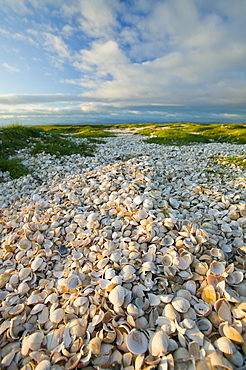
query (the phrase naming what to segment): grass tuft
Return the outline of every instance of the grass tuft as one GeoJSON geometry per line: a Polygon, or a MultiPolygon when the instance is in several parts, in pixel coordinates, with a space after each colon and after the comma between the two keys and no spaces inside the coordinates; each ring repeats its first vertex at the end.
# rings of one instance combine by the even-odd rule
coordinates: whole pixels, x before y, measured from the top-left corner
{"type": "Polygon", "coordinates": [[[225,166],[229,166],[246,167],[246,157],[244,156],[234,156],[230,157],[218,156],[213,156],[215,157],[210,157],[214,162],[220,165],[225,166]]]}
{"type": "Polygon", "coordinates": [[[246,144],[246,124],[205,124],[183,123],[173,123],[175,124],[152,125],[149,127],[135,131],[135,134],[139,134],[147,136],[151,136],[151,138],[145,140],[148,142],[169,145],[189,145],[193,143],[201,143],[218,142],[223,143],[246,144]]]}
{"type": "Polygon", "coordinates": [[[16,152],[21,149],[27,149],[32,154],[43,152],[58,156],[76,154],[80,154],[85,156],[89,156],[93,155],[94,145],[83,143],[76,143],[72,141],[66,136],[61,136],[60,134],[52,132],[47,132],[40,127],[27,127],[15,124],[0,129],[0,170],[4,172],[8,170],[12,178],[17,178],[23,175],[30,173],[26,167],[22,164],[20,159],[11,157],[16,156],[16,152]]]}
{"type": "Polygon", "coordinates": [[[28,174],[31,172],[27,169],[27,167],[23,165],[19,159],[17,158],[10,159],[0,158],[0,170],[4,172],[8,171],[9,172],[11,177],[15,179],[28,174]]]}

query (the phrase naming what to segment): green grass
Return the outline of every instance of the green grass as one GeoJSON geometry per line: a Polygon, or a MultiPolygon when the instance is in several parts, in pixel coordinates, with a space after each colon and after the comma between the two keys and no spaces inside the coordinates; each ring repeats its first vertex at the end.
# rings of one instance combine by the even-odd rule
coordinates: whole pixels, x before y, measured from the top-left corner
{"type": "Polygon", "coordinates": [[[55,134],[51,134],[45,139],[47,140],[42,140],[42,142],[37,142],[34,147],[35,148],[31,149],[31,154],[35,154],[44,152],[52,155],[56,155],[58,157],[65,155],[78,154],[86,155],[87,156],[91,156],[94,150],[94,149],[91,145],[90,148],[87,144],[81,143],[83,144],[76,144],[72,142],[67,139],[64,139],[55,134]]]}
{"type": "Polygon", "coordinates": [[[246,167],[246,157],[244,156],[235,156],[229,157],[219,156],[215,156],[210,158],[217,164],[224,166],[232,166],[242,167],[246,167]]]}
{"type": "Polygon", "coordinates": [[[115,136],[111,133],[104,130],[107,129],[111,128],[111,125],[78,125],[72,126],[52,125],[48,125],[46,126],[34,126],[37,128],[42,129],[45,131],[52,133],[63,135],[68,135],[68,134],[84,138],[95,138],[108,137],[115,136]]]}
{"type": "Polygon", "coordinates": [[[21,162],[18,158],[9,159],[1,158],[0,159],[0,170],[4,172],[7,171],[9,172],[11,177],[15,179],[20,177],[21,176],[29,174],[30,172],[21,162]]]}
{"type": "MultiPolygon", "coordinates": [[[[206,124],[184,123],[179,123],[162,124],[144,123],[138,124],[82,125],[58,125],[36,126],[31,127],[16,125],[8,126],[0,129],[0,171],[9,171],[12,177],[15,178],[28,173],[27,169],[18,158],[10,158],[15,156],[17,150],[22,149],[29,149],[32,154],[43,152],[58,156],[74,154],[92,155],[95,147],[93,144],[105,143],[102,138],[114,136],[110,129],[123,129],[134,130],[134,134],[141,134],[149,137],[146,141],[160,144],[171,145],[189,145],[197,143],[223,142],[241,144],[246,144],[246,124],[206,124]],[[89,143],[83,143],[77,144],[68,139],[70,137],[86,138],[89,143]]],[[[217,164],[236,165],[242,168],[246,166],[245,158],[241,157],[216,158],[217,164]]]]}
{"type": "Polygon", "coordinates": [[[22,149],[27,147],[28,143],[30,143],[30,140],[34,140],[40,138],[42,134],[40,129],[29,127],[25,127],[18,125],[12,125],[0,129],[0,138],[1,142],[0,149],[0,157],[7,159],[9,156],[14,154],[16,150],[22,149]]]}
{"type": "Polygon", "coordinates": [[[246,124],[205,124],[183,123],[173,123],[175,124],[152,125],[149,127],[138,130],[135,134],[139,134],[153,137],[146,139],[146,142],[169,145],[189,145],[193,143],[225,142],[239,144],[246,144],[246,124]]]}
{"type": "Polygon", "coordinates": [[[20,159],[16,158],[10,158],[15,156],[18,149],[29,149],[31,154],[35,154],[43,152],[58,156],[75,154],[79,154],[87,156],[93,155],[94,148],[95,146],[91,144],[81,143],[78,144],[73,142],[68,138],[57,133],[44,131],[41,127],[28,127],[17,125],[12,125],[0,129],[0,170],[4,172],[8,170],[12,178],[16,178],[29,173],[28,169],[22,164],[20,159]]]}

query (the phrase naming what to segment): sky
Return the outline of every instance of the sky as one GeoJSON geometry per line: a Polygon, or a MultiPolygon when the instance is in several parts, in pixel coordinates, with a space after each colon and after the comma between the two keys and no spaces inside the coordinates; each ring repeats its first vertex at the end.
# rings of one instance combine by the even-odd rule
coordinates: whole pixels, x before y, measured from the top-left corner
{"type": "Polygon", "coordinates": [[[246,122],[246,0],[68,0],[0,0],[0,126],[16,123],[25,125],[56,124],[97,124],[134,122],[176,122],[180,121],[197,122],[246,122]]]}

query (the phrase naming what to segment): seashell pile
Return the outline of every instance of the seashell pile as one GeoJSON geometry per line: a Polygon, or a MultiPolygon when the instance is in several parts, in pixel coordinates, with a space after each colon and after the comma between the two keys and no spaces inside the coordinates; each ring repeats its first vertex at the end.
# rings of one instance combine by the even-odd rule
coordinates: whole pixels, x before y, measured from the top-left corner
{"type": "MultiPolygon", "coordinates": [[[[204,171],[211,155],[219,153],[246,153],[246,147],[229,144],[201,144],[190,147],[167,147],[144,143],[141,137],[130,135],[119,135],[98,146],[96,156],[88,159],[81,156],[70,156],[64,166],[44,154],[49,166],[41,166],[31,175],[15,180],[2,183],[0,233],[0,362],[2,368],[11,370],[112,369],[134,370],[149,369],[167,370],[176,369],[246,369],[246,283],[245,278],[246,234],[245,173],[231,167],[225,177],[204,171]]],[[[29,160],[34,167],[37,156],[29,160]]]]}

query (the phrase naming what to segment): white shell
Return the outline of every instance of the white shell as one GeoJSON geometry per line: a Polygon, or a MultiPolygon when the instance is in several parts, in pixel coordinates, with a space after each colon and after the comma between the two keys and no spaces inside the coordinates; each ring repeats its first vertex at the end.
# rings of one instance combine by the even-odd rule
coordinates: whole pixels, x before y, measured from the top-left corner
{"type": "Polygon", "coordinates": [[[38,350],[39,349],[44,338],[44,334],[41,332],[36,332],[32,334],[28,337],[28,344],[30,349],[34,351],[38,350]]]}
{"type": "Polygon", "coordinates": [[[151,355],[154,356],[163,356],[168,352],[169,340],[168,335],[162,330],[160,330],[156,332],[150,339],[148,348],[151,355]]]}
{"type": "Polygon", "coordinates": [[[225,266],[224,263],[217,261],[213,261],[210,265],[210,271],[215,275],[219,275],[223,274],[225,270],[225,266]]]}
{"type": "Polygon", "coordinates": [[[35,370],[49,370],[51,369],[51,365],[50,361],[45,359],[46,360],[42,360],[36,367],[35,370]]]}
{"type": "Polygon", "coordinates": [[[195,295],[196,291],[196,284],[194,280],[188,280],[184,285],[187,290],[193,295],[195,295]]]}
{"type": "Polygon", "coordinates": [[[138,330],[134,329],[127,335],[126,340],[126,345],[129,351],[135,354],[142,354],[146,352],[148,348],[148,340],[145,334],[138,330]]]}
{"type": "Polygon", "coordinates": [[[74,274],[72,274],[68,277],[67,281],[67,285],[68,289],[73,290],[79,287],[80,285],[81,287],[81,281],[78,275],[74,274]]]}
{"type": "Polygon", "coordinates": [[[123,305],[125,297],[125,289],[120,285],[118,285],[110,292],[108,297],[110,301],[113,305],[117,307],[121,307],[123,305]]]}
{"type": "Polygon", "coordinates": [[[194,309],[199,316],[206,316],[210,314],[212,310],[212,306],[211,305],[204,302],[202,303],[198,303],[194,305],[194,309]]]}
{"type": "Polygon", "coordinates": [[[233,271],[232,273],[227,276],[226,280],[228,284],[232,285],[236,285],[242,282],[244,278],[244,273],[241,271],[233,271]]]}
{"type": "Polygon", "coordinates": [[[223,336],[214,341],[214,345],[222,352],[226,354],[232,354],[236,352],[236,348],[234,344],[233,344],[229,338],[223,336]]]}
{"type": "Polygon", "coordinates": [[[190,307],[190,304],[188,300],[182,297],[174,297],[171,303],[175,310],[181,313],[184,313],[188,311],[190,307]]]}
{"type": "Polygon", "coordinates": [[[64,319],[65,315],[65,313],[63,309],[61,308],[59,308],[50,313],[50,321],[54,323],[58,323],[62,321],[64,319]]]}
{"type": "Polygon", "coordinates": [[[19,278],[20,280],[24,280],[31,274],[32,270],[32,269],[27,267],[22,269],[21,269],[19,273],[19,278]]]}
{"type": "Polygon", "coordinates": [[[30,240],[23,238],[22,238],[17,244],[19,248],[19,249],[23,250],[27,250],[30,249],[32,244],[30,240]]]}
{"type": "Polygon", "coordinates": [[[42,258],[40,257],[36,257],[33,261],[31,265],[31,269],[35,271],[39,269],[39,268],[42,264],[44,262],[42,258]]]}

